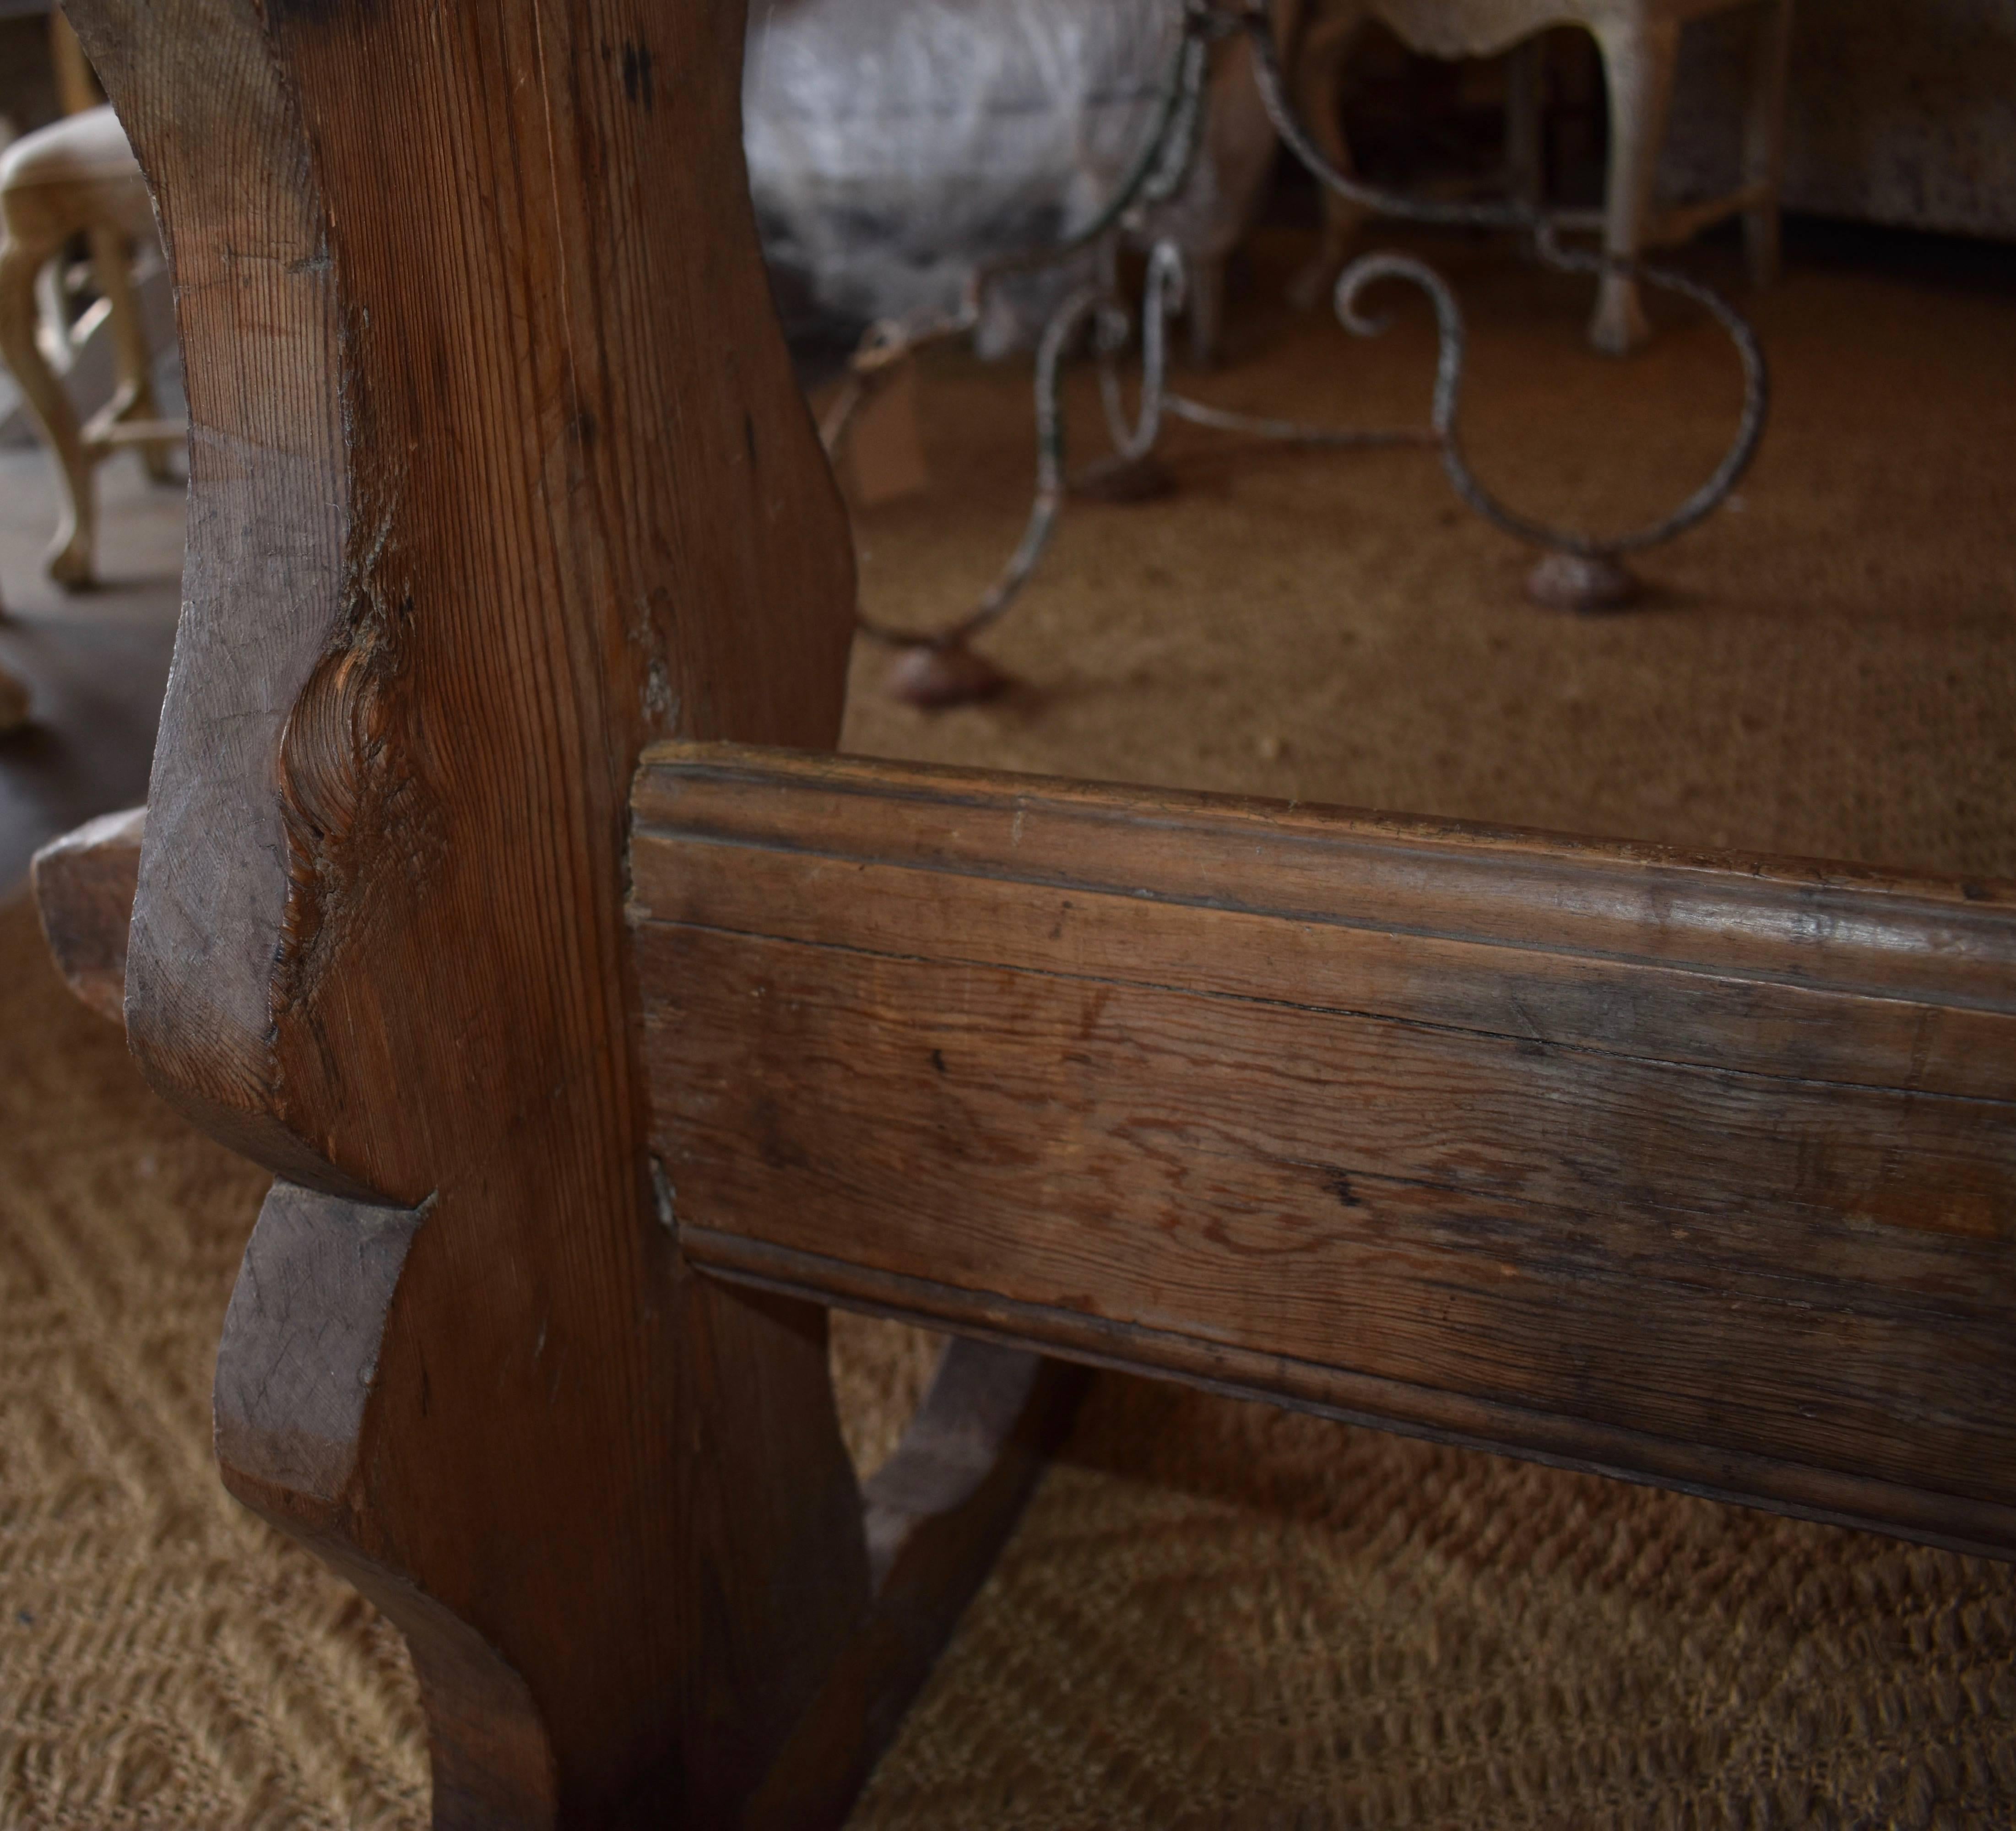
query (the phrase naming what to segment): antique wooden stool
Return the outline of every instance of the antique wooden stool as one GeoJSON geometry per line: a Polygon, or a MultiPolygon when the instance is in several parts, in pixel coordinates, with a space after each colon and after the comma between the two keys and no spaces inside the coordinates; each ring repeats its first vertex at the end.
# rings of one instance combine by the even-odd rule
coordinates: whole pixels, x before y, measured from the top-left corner
{"type": "Polygon", "coordinates": [[[52,576],[66,586],[86,585],[92,578],[95,519],[92,467],[116,450],[137,445],[152,476],[171,480],[169,453],[185,429],[161,420],[154,401],[151,357],[128,276],[131,245],[152,240],[155,229],[146,184],[112,107],[87,110],[22,137],[0,154],[0,353],[19,383],[54,459],[63,507],[48,563],[52,576]],[[38,337],[38,276],[80,235],[93,240],[97,280],[105,291],[119,382],[113,397],[83,426],[38,337]]]}
{"type": "MultiPolygon", "coordinates": [[[[1585,25],[1601,50],[1608,93],[1611,145],[1605,204],[1600,211],[1555,211],[1561,227],[1600,228],[1605,254],[1628,262],[1648,250],[1679,243],[1732,214],[1742,214],[1752,282],[1762,286],[1776,277],[1779,261],[1779,195],[1783,171],[1785,81],[1793,0],[1305,0],[1294,64],[1299,108],[1334,163],[1348,169],[1350,156],[1336,106],[1339,73],[1352,40],[1369,20],[1383,21],[1409,49],[1445,59],[1488,56],[1527,44],[1539,32],[1567,23],[1585,25]],[[1755,8],[1758,20],[1739,188],[1726,196],[1679,207],[1659,209],[1654,196],[1683,27],[1687,22],[1741,5],[1755,8]]],[[[1614,271],[1601,279],[1588,338],[1599,351],[1623,354],[1651,334],[1634,278],[1614,271]]],[[[1530,55],[1514,59],[1509,125],[1514,167],[1534,201],[1539,201],[1539,64],[1530,55]]],[[[1310,277],[1334,276],[1361,217],[1355,206],[1327,192],[1324,249],[1310,277]]]]}

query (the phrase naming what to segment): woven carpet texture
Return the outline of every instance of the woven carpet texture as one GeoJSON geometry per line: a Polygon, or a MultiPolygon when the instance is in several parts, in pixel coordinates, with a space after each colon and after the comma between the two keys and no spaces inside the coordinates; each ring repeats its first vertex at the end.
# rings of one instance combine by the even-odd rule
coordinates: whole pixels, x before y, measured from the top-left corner
{"type": "MultiPolygon", "coordinates": [[[[2016,1823],[2016,1571],[2000,1565],[1114,1376],[1099,1378],[1069,1442],[855,1812],[862,1827],[1989,1826],[2016,1823]]],[[[1071,509],[1051,563],[989,647],[1022,683],[995,704],[929,720],[880,696],[881,654],[860,653],[846,739],[851,749],[2016,876],[2016,556],[2007,502],[2016,419],[2016,297],[1989,285],[1798,264],[1755,308],[1779,381],[1773,430],[1737,509],[1643,567],[1659,588],[1643,610],[1608,619],[1564,619],[1520,600],[1521,554],[1458,508],[1427,455],[1264,453],[1179,428],[1170,499],[1071,509]]],[[[185,1126],[143,1088],[114,1031],[67,1000],[23,905],[0,909],[0,1826],[419,1827],[427,1776],[416,1691],[398,1639],[342,1585],[224,1496],[209,1451],[208,1383],[225,1303],[265,1178],[185,1126]]],[[[1647,513],[1712,465],[1735,405],[1734,364],[1708,329],[1676,314],[1643,357],[1607,364],[1579,351],[1580,294],[1488,243],[1436,243],[1478,321],[1473,444],[1481,468],[1524,505],[1616,521],[1647,513]]],[[[861,516],[863,593],[875,610],[922,621],[959,610],[1015,539],[1029,465],[1027,369],[933,362],[920,387],[932,490],[861,516]]],[[[1380,424],[1420,415],[1432,354],[1416,313],[1371,344],[1274,305],[1291,248],[1262,246],[1223,371],[1184,383],[1221,404],[1380,424]]],[[[837,1318],[835,1362],[852,1446],[871,1462],[892,1443],[930,1363],[928,1337],[837,1318]]]]}

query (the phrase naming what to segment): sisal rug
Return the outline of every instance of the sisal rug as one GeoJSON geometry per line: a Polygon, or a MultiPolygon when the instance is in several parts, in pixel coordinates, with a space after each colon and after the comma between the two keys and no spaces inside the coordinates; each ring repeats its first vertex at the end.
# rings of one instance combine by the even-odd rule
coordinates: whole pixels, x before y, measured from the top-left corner
{"type": "MultiPolygon", "coordinates": [[[[1990,1826],[2016,1822],[2016,1569],[1107,1376],[854,1815],[858,1827],[1990,1826]]],[[[1780,415],[1740,509],[1646,567],[1658,589],[1641,612],[1579,622],[1525,607],[1517,550],[1461,515],[1420,455],[1245,456],[1186,434],[1170,502],[1073,511],[1049,570],[990,646],[1021,682],[1006,700],[930,722],[880,697],[880,656],[860,656],[847,740],[855,749],[2016,876],[2016,585],[2005,480],[2016,430],[2016,301],[1991,288],[1798,270],[1759,311],[1779,367],[1780,415]]],[[[265,1179],[180,1123],[141,1085],[115,1033],[65,998],[20,904],[0,909],[0,1826],[419,1827],[427,1818],[426,1768],[413,1681],[398,1639],[345,1588],[224,1496],[209,1457],[208,1383],[224,1304],[265,1179]]],[[[1726,357],[1686,321],[1632,365],[1599,365],[1575,347],[1581,300],[1487,247],[1446,247],[1481,322],[1474,445],[1481,466],[1528,505],[1618,519],[1654,507],[1674,472],[1711,463],[1735,392],[1726,357]]],[[[948,359],[921,389],[934,489],[862,517],[863,588],[877,609],[921,619],[958,610],[1017,534],[1027,469],[1026,376],[948,359]]],[[[1266,247],[1227,369],[1193,386],[1222,404],[1378,423],[1417,415],[1429,347],[1412,318],[1376,347],[1278,311],[1266,247]]],[[[870,1463],[892,1442],[929,1364],[925,1337],[841,1318],[834,1355],[851,1447],[870,1463]]]]}
{"type": "Polygon", "coordinates": [[[427,1769],[416,1691],[400,1638],[343,1585],[224,1495],[210,1450],[209,1388],[225,1302],[268,1178],[187,1127],[143,1086],[117,1031],[72,1002],[48,963],[30,905],[19,898],[0,908],[0,1823],[9,1826],[413,1827],[426,1823],[427,1769]]]}
{"type": "MultiPolygon", "coordinates": [[[[1461,506],[1429,451],[1288,451],[1178,423],[1166,440],[1177,494],[1142,505],[1071,504],[1045,568],[983,646],[1021,685],[994,703],[931,716],[890,702],[880,690],[887,656],[859,644],[846,747],[871,754],[1265,795],[1600,835],[2016,878],[2016,258],[2000,276],[1795,264],[1773,290],[1750,292],[1731,252],[1689,250],[1688,268],[1723,286],[1753,315],[1772,364],[1773,412],[1759,458],[1726,512],[1635,563],[1649,591],[1635,610],[1582,619],[1537,610],[1521,594],[1531,554],[1461,506]]],[[[1661,335],[1629,361],[1597,357],[1582,344],[1586,284],[1524,266],[1502,243],[1438,239],[1412,244],[1451,276],[1472,320],[1463,436],[1482,479],[1518,509],[1568,525],[1611,531],[1655,521],[1709,474],[1735,427],[1741,380],[1730,344],[1699,315],[1651,301],[1661,335]]],[[[945,351],[919,387],[931,490],[862,513],[857,527],[865,603],[890,624],[936,626],[972,606],[1021,536],[1032,466],[1028,377],[945,351]]],[[[1395,325],[1371,341],[1278,303],[1303,242],[1276,232],[1255,238],[1254,276],[1231,315],[1224,370],[1176,380],[1212,405],[1355,427],[1420,424],[1435,357],[1426,309],[1397,285],[1368,297],[1395,325]]],[[[1096,387],[1081,374],[1068,397],[1075,458],[1103,450],[1096,387]]]]}

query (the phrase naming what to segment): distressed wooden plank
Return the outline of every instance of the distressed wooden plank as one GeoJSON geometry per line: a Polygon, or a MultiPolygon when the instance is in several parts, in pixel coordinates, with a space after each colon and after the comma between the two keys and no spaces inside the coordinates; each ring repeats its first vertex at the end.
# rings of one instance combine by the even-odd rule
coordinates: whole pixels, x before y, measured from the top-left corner
{"type": "Polygon", "coordinates": [[[1077,1309],[1019,1304],[1003,1297],[689,1225],[682,1236],[715,1272],[752,1286],[959,1330],[964,1335],[1009,1346],[1035,1342],[1086,1365],[1175,1379],[1229,1396],[1260,1399],[1352,1422],[1854,1527],[1874,1528],[1952,1549],[2007,1557],[2016,1531],[2016,1509],[1898,1484],[1868,1476],[1661,1437],[1471,1394],[1417,1386],[1347,1368],[1301,1362],[1265,1351],[1246,1351],[1104,1320],[1077,1309]]]}
{"type": "MultiPolygon", "coordinates": [[[[1934,1005],[1834,985],[1821,989],[1734,973],[1718,963],[1618,959],[1605,953],[1439,933],[1307,914],[1226,908],[1214,902],[1231,945],[1186,962],[1184,984],[1197,991],[1275,998],[1289,985],[1295,1002],[1312,1009],[1404,1010],[1409,1021],[1500,1034],[1530,1049],[1579,1048],[1857,1085],[1892,1085],[1906,1077],[1924,1091],[2001,1099],[2016,1091],[2003,1014],[1965,1005],[1934,1005]]],[[[838,856],[815,868],[790,847],[752,848],[731,878],[683,879],[650,847],[637,852],[638,894],[667,915],[734,929],[749,926],[808,942],[826,937],[873,951],[902,950],[923,936],[934,955],[1146,984],[1172,959],[1181,959],[1196,919],[1183,901],[1026,877],[1005,904],[986,874],[838,856]],[[795,889],[808,870],[847,877],[844,934],[830,929],[823,907],[801,900],[795,889]],[[1047,894],[1047,923],[1028,919],[1038,895],[1047,894]],[[685,900],[704,888],[704,908],[685,900]]],[[[1228,881],[1244,883],[1244,863],[1234,862],[1228,881]]]]}
{"type": "Polygon", "coordinates": [[[633,901],[656,1139],[687,1251],[719,1270],[1053,1348],[1965,1543],[2016,1550],[2016,923],[2006,889],[1622,847],[893,764],[668,746],[651,754],[634,790],[633,901]]]}
{"type": "Polygon", "coordinates": [[[780,775],[779,761],[722,747],[703,758],[674,745],[646,752],[632,799],[638,825],[797,851],[1043,884],[1104,888],[1129,897],[1562,954],[1579,963],[1602,957],[1778,983],[1899,997],[1919,989],[1934,1005],[2010,1011],[2016,885],[1906,876],[1846,863],[1687,852],[1676,848],[1221,796],[981,772],[928,769],[847,756],[798,758],[780,775]],[[1132,873],[1124,885],[1104,865],[1117,851],[1132,873]]]}
{"type": "MultiPolygon", "coordinates": [[[[1502,1039],[1398,1031],[1363,1020],[891,959],[681,930],[641,945],[646,986],[678,986],[651,1032],[679,1050],[661,1140],[681,1217],[761,1216],[758,1238],[829,1256],[844,1213],[851,1257],[879,1267],[1233,1346],[1483,1394],[1661,1435],[1877,1472],[1895,1481],[1978,1483],[1998,1416],[2016,1425],[2016,1365],[2007,1351],[2012,1267],[2000,1243],[1878,1225],[1866,1253],[1854,1218],[1823,1206],[1843,1152],[1858,1162],[1900,1149],[1877,1095],[1826,1089],[1746,1137],[1757,1095],[1699,1070],[1525,1058],[1502,1039]]],[[[1962,1176],[1971,1201],[1997,1143],[2006,1178],[2012,1135],[2006,1109],[1996,1135],[1903,1150],[1926,1176],[1962,1176]]]]}

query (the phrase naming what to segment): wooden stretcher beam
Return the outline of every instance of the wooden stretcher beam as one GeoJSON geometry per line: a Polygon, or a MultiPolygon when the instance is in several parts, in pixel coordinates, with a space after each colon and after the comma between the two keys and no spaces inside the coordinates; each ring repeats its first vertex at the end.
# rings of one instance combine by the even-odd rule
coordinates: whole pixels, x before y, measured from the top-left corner
{"type": "Polygon", "coordinates": [[[1711,858],[1246,801],[724,746],[664,745],[648,753],[634,786],[631,915],[644,1009],[653,1139],[684,1253],[719,1275],[1064,1354],[2001,1556],[2016,1550],[2016,904],[2010,886],[1892,879],[1848,868],[1711,858]]]}

